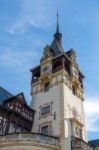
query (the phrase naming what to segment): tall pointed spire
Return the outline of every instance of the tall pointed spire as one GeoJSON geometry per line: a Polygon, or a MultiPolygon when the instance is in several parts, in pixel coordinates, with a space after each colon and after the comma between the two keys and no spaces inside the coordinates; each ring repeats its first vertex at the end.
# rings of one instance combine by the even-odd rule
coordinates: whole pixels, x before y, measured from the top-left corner
{"type": "Polygon", "coordinates": [[[57,24],[56,33],[59,33],[59,15],[57,10],[57,24]]]}
{"type": "Polygon", "coordinates": [[[59,14],[57,10],[57,20],[56,33],[54,34],[54,38],[59,39],[61,39],[62,35],[60,32],[59,25],[59,14]]]}
{"type": "Polygon", "coordinates": [[[54,35],[54,39],[51,45],[51,48],[54,54],[55,57],[57,55],[64,52],[62,45],[62,34],[60,33],[59,26],[59,15],[57,10],[57,20],[56,33],[54,35]]]}

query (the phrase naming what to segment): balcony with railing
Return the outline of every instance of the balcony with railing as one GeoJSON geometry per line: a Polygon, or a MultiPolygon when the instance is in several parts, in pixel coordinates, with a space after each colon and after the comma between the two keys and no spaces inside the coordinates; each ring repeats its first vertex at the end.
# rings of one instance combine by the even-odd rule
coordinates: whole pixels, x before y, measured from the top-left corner
{"type": "Polygon", "coordinates": [[[96,148],[94,146],[89,144],[89,143],[86,142],[81,139],[74,137],[72,137],[72,150],[94,150],[96,148]]]}

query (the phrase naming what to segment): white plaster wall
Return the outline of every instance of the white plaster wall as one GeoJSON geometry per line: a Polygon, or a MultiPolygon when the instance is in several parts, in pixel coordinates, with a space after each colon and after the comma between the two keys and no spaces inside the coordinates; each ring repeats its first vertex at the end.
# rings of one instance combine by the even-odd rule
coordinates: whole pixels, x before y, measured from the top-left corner
{"type": "Polygon", "coordinates": [[[75,107],[78,113],[78,117],[81,122],[83,123],[84,122],[83,113],[84,113],[82,109],[82,100],[72,93],[72,89],[71,91],[64,83],[64,110],[66,118],[71,118],[72,116],[72,115],[69,110],[70,108],[74,108],[75,107]],[[66,113],[67,112],[69,113],[66,113]]]}
{"type": "Polygon", "coordinates": [[[51,87],[49,91],[45,93],[43,92],[36,94],[33,96],[33,107],[36,111],[34,119],[33,130],[33,132],[39,132],[39,125],[45,122],[47,122],[51,121],[52,125],[52,134],[55,136],[59,136],[60,133],[59,126],[60,113],[59,106],[60,108],[59,104],[61,100],[62,102],[62,99],[60,99],[60,85],[56,85],[56,86],[51,87]],[[40,106],[44,106],[44,104],[49,103],[51,103],[52,101],[52,115],[49,115],[45,117],[43,117],[39,119],[40,106]],[[56,120],[54,120],[54,112],[56,112],[56,120]]]}
{"type": "MultiPolygon", "coordinates": [[[[77,119],[83,124],[85,124],[84,116],[83,105],[83,101],[71,92],[73,91],[71,90],[64,84],[64,113],[65,119],[72,118],[73,116],[72,112],[72,108],[74,108],[75,107],[78,113],[78,115],[77,119]]],[[[84,126],[83,128],[83,138],[86,142],[86,140],[87,135],[86,137],[86,131],[84,126]]],[[[66,125],[65,125],[67,129],[67,124],[68,123],[65,123],[66,125]]],[[[69,135],[70,137],[71,135],[71,131],[69,135]]],[[[68,136],[67,133],[66,136],[68,136]]]]}
{"type": "MultiPolygon", "coordinates": [[[[78,113],[78,120],[83,123],[84,123],[84,118],[83,105],[83,101],[75,95],[72,92],[65,83],[65,81],[62,76],[62,75],[63,74],[59,75],[55,78],[53,78],[51,79],[51,83],[54,84],[57,80],[57,84],[51,87],[49,91],[45,93],[41,92],[37,94],[33,95],[33,106],[32,106],[36,111],[35,115],[33,128],[33,132],[39,132],[39,125],[45,122],[50,121],[52,122],[53,134],[55,136],[60,136],[61,140],[61,150],[65,150],[66,149],[71,150],[71,137],[72,133],[71,128],[71,123],[70,118],[72,118],[73,117],[72,112],[72,108],[74,108],[75,107],[78,113]],[[46,117],[39,120],[39,114],[40,108],[38,107],[42,106],[47,103],[51,103],[49,102],[53,102],[52,108],[53,106],[52,115],[46,117]],[[53,119],[53,115],[55,111],[57,115],[56,117],[56,120],[53,119]],[[58,82],[61,81],[60,83],[58,82]]],[[[86,140],[86,131],[84,127],[83,134],[83,139],[86,140]]]]}

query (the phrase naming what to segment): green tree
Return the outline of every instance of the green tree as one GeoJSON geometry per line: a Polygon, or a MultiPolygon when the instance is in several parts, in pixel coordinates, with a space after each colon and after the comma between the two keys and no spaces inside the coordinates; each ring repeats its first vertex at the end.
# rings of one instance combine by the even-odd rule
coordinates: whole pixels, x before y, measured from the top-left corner
{"type": "Polygon", "coordinates": [[[99,150],[99,147],[96,147],[95,150],[99,150]]]}

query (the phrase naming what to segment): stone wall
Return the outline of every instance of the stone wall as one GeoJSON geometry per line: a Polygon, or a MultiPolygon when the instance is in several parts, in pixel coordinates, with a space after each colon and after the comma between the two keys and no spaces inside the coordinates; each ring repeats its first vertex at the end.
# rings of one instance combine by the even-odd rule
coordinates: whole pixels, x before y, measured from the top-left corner
{"type": "Polygon", "coordinates": [[[9,134],[11,135],[0,136],[0,150],[53,150],[57,149],[55,150],[60,150],[59,147],[59,140],[57,138],[51,137],[46,136],[38,134],[9,134]]]}

